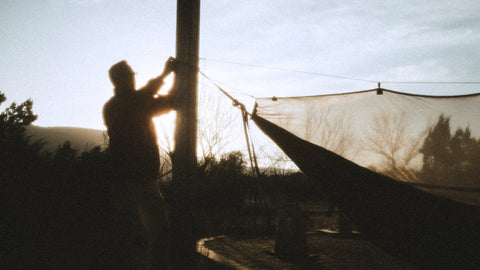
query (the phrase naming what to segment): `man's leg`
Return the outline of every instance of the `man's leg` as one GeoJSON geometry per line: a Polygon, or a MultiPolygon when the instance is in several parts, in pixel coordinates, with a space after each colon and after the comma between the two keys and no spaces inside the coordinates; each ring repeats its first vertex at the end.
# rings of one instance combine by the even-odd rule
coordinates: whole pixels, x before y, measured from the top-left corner
{"type": "Polygon", "coordinates": [[[148,235],[149,243],[151,254],[153,269],[169,269],[170,263],[170,238],[171,236],[168,210],[166,202],[159,190],[155,181],[144,185],[139,191],[139,197],[140,202],[138,210],[138,213],[148,235]]]}

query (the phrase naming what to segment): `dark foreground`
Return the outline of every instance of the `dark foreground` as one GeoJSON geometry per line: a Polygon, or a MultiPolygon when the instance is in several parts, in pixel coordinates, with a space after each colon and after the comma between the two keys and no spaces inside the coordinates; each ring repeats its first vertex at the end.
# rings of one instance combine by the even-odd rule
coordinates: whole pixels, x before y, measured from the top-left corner
{"type": "Polygon", "coordinates": [[[242,239],[231,237],[218,237],[205,240],[203,247],[199,245],[198,250],[203,256],[200,269],[256,269],[260,270],[281,269],[285,270],[304,269],[324,269],[335,270],[339,269],[346,270],[368,269],[372,270],[399,269],[413,270],[418,268],[401,261],[385,252],[367,241],[363,240],[360,236],[344,237],[340,237],[323,233],[308,233],[307,239],[309,254],[309,258],[301,262],[289,262],[276,257],[273,251],[275,240],[258,238],[248,239],[242,239]]]}

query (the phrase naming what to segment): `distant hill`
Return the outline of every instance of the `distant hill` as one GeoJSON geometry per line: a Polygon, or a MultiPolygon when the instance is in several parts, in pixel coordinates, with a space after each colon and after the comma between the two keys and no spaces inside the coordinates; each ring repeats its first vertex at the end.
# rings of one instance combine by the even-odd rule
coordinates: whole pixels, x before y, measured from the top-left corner
{"type": "Polygon", "coordinates": [[[96,146],[104,146],[104,133],[106,137],[106,131],[102,130],[72,127],[44,127],[31,125],[27,127],[27,134],[31,136],[33,140],[41,140],[45,142],[44,150],[52,152],[69,140],[73,148],[80,152],[86,151],[96,146]]]}

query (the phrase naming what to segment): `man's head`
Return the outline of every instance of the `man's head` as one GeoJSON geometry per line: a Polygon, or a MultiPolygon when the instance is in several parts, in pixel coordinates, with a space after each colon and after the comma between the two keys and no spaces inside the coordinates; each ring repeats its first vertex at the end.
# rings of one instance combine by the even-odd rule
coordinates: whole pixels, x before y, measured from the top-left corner
{"type": "Polygon", "coordinates": [[[112,83],[115,87],[116,94],[120,94],[127,91],[135,91],[135,74],[132,69],[124,59],[112,66],[109,70],[109,76],[112,83]]]}

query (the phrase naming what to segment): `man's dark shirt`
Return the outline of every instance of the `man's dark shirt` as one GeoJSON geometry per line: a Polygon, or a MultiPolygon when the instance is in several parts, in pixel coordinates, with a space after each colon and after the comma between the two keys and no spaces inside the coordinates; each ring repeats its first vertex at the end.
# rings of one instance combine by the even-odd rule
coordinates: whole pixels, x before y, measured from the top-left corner
{"type": "Polygon", "coordinates": [[[110,140],[109,148],[113,156],[114,164],[117,173],[128,180],[153,180],[158,176],[160,162],[157,141],[157,136],[152,118],[167,112],[173,109],[171,98],[162,96],[156,98],[153,96],[158,88],[150,83],[145,87],[138,91],[131,91],[112,97],[105,105],[103,109],[103,116],[110,140]]]}

